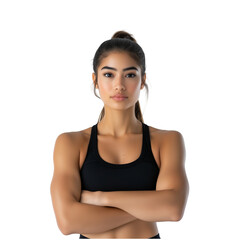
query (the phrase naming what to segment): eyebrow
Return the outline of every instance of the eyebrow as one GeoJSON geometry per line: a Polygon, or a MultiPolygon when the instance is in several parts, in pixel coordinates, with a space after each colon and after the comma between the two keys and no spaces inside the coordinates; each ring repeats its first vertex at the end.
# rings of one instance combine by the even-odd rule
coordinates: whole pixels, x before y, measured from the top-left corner
{"type": "MultiPolygon", "coordinates": [[[[136,67],[132,66],[131,67],[125,68],[124,67],[123,71],[134,70],[138,71],[138,69],[136,67]]],[[[117,69],[112,67],[106,66],[105,66],[100,70],[107,69],[117,71],[117,69]]]]}

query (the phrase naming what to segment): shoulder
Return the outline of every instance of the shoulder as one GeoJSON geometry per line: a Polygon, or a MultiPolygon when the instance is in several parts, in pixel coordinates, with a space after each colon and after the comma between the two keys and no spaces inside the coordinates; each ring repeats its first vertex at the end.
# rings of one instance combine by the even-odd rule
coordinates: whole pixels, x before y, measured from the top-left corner
{"type": "Polygon", "coordinates": [[[149,130],[151,137],[153,137],[158,143],[158,144],[161,151],[167,150],[165,151],[171,151],[173,150],[180,151],[184,152],[185,150],[184,143],[184,139],[182,133],[176,130],[166,130],[155,128],[151,126],[149,126],[149,130]]]}
{"type": "Polygon", "coordinates": [[[91,127],[78,131],[65,132],[61,133],[57,136],[55,143],[55,147],[57,145],[59,145],[62,147],[74,148],[78,148],[83,144],[90,138],[91,132],[91,127]]]}
{"type": "Polygon", "coordinates": [[[183,136],[179,131],[175,130],[166,130],[160,129],[150,126],[149,127],[149,131],[151,136],[154,136],[159,138],[159,140],[162,144],[171,141],[183,141],[183,136]]]}
{"type": "Polygon", "coordinates": [[[70,132],[64,132],[59,134],[56,139],[53,152],[53,156],[55,169],[60,169],[60,171],[69,171],[66,169],[71,169],[76,167],[79,164],[81,153],[86,147],[91,133],[91,126],[90,128],[84,129],[80,131],[70,132]]]}

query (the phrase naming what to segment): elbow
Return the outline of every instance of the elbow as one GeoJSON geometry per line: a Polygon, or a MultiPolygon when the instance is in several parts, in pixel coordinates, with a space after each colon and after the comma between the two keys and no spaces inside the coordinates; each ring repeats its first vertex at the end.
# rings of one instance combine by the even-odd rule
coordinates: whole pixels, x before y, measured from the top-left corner
{"type": "Polygon", "coordinates": [[[60,218],[62,219],[57,221],[58,227],[62,234],[65,235],[69,235],[73,233],[71,228],[71,224],[70,224],[68,219],[64,218],[60,218]]]}
{"type": "Polygon", "coordinates": [[[67,206],[62,206],[58,208],[58,211],[55,211],[55,213],[57,225],[59,229],[63,235],[68,235],[72,234],[81,233],[83,228],[82,226],[82,222],[79,222],[76,218],[76,214],[74,214],[75,210],[75,208],[67,204],[67,206]]]}
{"type": "Polygon", "coordinates": [[[183,216],[183,214],[181,214],[177,212],[178,213],[173,214],[171,217],[171,221],[177,222],[181,220],[183,216]]]}
{"type": "Polygon", "coordinates": [[[62,211],[60,215],[58,215],[57,220],[57,224],[59,229],[63,235],[68,235],[72,234],[77,233],[75,228],[74,230],[74,227],[75,225],[70,213],[69,214],[69,209],[62,211]]]}
{"type": "Polygon", "coordinates": [[[170,221],[172,221],[177,222],[181,220],[184,214],[184,209],[180,207],[174,207],[173,212],[172,210],[170,221]]]}
{"type": "Polygon", "coordinates": [[[68,230],[69,229],[64,226],[58,228],[60,229],[60,230],[63,235],[69,235],[72,233],[68,230]]]}
{"type": "Polygon", "coordinates": [[[84,231],[83,230],[82,223],[76,221],[76,217],[70,212],[72,212],[71,209],[64,210],[66,211],[60,213],[62,214],[57,218],[57,224],[59,229],[63,235],[67,235],[80,233],[84,231]]]}
{"type": "Polygon", "coordinates": [[[171,221],[175,221],[176,222],[180,221],[183,217],[185,209],[187,199],[186,197],[182,200],[178,200],[180,201],[174,202],[176,203],[172,205],[171,210],[171,221]]]}

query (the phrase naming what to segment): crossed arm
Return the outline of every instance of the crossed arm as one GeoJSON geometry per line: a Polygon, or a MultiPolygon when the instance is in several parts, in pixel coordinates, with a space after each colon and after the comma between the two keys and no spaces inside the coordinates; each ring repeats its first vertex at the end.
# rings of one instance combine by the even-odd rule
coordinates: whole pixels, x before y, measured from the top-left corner
{"type": "Polygon", "coordinates": [[[77,165],[79,157],[78,152],[74,150],[72,137],[68,136],[60,137],[55,146],[54,156],[55,160],[54,167],[54,174],[51,186],[51,190],[53,205],[59,228],[64,234],[79,233],[94,233],[103,232],[117,227],[137,219],[150,222],[167,221],[177,221],[181,219],[183,215],[188,195],[188,181],[186,176],[184,164],[185,158],[185,151],[183,139],[180,133],[173,131],[169,131],[166,136],[160,147],[161,167],[157,181],[156,190],[150,191],[125,191],[103,192],[99,191],[93,192],[81,190],[81,182],[77,165]],[[68,159],[74,159],[71,163],[68,159]]]}

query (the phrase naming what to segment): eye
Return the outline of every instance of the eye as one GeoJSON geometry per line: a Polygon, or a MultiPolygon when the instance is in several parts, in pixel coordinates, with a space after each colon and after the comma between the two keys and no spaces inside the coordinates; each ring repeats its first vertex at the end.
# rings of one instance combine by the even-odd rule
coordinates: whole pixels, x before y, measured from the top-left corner
{"type": "Polygon", "coordinates": [[[104,76],[108,78],[113,76],[112,75],[111,73],[110,73],[104,73],[104,76]]]}
{"type": "Polygon", "coordinates": [[[134,78],[136,75],[134,73],[130,73],[125,76],[128,78],[134,78]]]}

